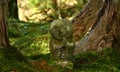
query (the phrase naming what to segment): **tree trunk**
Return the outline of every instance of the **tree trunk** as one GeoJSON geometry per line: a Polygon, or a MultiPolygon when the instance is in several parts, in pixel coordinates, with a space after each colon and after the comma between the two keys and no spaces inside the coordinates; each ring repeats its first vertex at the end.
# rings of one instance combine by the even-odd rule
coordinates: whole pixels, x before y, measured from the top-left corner
{"type": "Polygon", "coordinates": [[[9,0],[9,16],[14,18],[18,19],[18,9],[17,4],[17,0],[9,0]]]}
{"type": "Polygon", "coordinates": [[[10,44],[9,41],[7,32],[6,23],[8,15],[8,5],[7,0],[1,0],[0,3],[0,48],[3,47],[9,47],[10,44]]]}
{"type": "Polygon", "coordinates": [[[61,0],[51,0],[52,2],[53,7],[57,15],[57,18],[59,19],[63,18],[61,16],[61,6],[60,8],[61,4],[61,0]]]}
{"type": "Polygon", "coordinates": [[[76,42],[75,51],[74,53],[77,54],[83,51],[92,50],[102,50],[103,48],[107,48],[114,47],[112,48],[120,47],[120,1],[118,0],[90,0],[90,1],[84,10],[73,20],[73,23],[74,27],[73,25],[74,31],[73,36],[76,42]]]}

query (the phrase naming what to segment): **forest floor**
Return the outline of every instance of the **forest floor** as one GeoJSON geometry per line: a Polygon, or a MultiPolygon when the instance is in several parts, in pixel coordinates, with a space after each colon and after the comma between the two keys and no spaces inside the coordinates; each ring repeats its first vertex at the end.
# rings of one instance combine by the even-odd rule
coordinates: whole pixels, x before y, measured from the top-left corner
{"type": "Polygon", "coordinates": [[[0,72],[120,72],[120,51],[115,49],[112,49],[112,48],[104,50],[100,52],[86,52],[75,56],[75,60],[73,69],[69,69],[60,67],[53,64],[51,59],[50,58],[49,54],[45,55],[40,55],[36,56],[26,57],[22,55],[21,54],[19,51],[12,47],[13,48],[6,49],[8,48],[0,49],[0,72]]]}

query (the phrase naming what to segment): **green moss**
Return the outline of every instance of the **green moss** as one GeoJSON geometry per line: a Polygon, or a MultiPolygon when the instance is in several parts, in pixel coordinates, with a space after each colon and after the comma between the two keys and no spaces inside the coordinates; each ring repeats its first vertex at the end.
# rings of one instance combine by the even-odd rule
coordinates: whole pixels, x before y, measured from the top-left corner
{"type": "Polygon", "coordinates": [[[99,51],[94,52],[96,51],[92,52],[86,52],[75,56],[75,66],[74,64],[75,69],[77,69],[81,71],[88,72],[120,72],[120,63],[119,65],[120,61],[120,51],[116,49],[111,48],[107,48],[109,49],[106,49],[100,52],[101,51],[97,52],[99,51]]]}
{"type": "Polygon", "coordinates": [[[12,71],[21,72],[35,72],[35,70],[34,70],[29,62],[29,61],[26,60],[25,57],[20,54],[19,51],[16,50],[16,48],[8,48],[10,49],[5,48],[1,48],[0,51],[0,72],[8,72],[12,71]]]}

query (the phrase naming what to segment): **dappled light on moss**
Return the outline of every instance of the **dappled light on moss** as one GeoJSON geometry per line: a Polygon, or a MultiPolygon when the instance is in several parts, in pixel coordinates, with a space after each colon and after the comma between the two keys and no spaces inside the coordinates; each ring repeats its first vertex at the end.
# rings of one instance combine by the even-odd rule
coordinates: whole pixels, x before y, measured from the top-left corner
{"type": "Polygon", "coordinates": [[[44,54],[48,54],[49,52],[49,46],[50,34],[48,34],[49,32],[49,23],[43,23],[45,24],[37,23],[39,24],[34,23],[34,24],[23,22],[17,22],[17,21],[13,23],[16,23],[16,27],[12,22],[12,20],[9,25],[10,39],[11,45],[15,46],[22,54],[26,56],[35,55],[44,54]],[[16,32],[14,34],[14,31],[18,31],[16,32]],[[18,29],[19,27],[19,31],[18,29]]]}

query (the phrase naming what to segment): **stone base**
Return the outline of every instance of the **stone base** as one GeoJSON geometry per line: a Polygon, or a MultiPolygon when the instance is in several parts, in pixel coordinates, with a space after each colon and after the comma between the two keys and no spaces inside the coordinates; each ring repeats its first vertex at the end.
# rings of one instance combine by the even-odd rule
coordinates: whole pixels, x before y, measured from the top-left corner
{"type": "Polygon", "coordinates": [[[73,69],[73,64],[74,66],[73,62],[65,60],[58,60],[54,61],[54,64],[63,68],[72,69],[73,69]]]}

